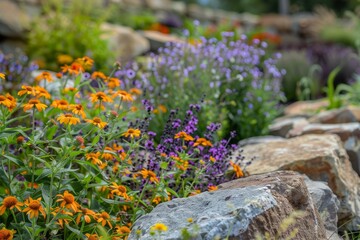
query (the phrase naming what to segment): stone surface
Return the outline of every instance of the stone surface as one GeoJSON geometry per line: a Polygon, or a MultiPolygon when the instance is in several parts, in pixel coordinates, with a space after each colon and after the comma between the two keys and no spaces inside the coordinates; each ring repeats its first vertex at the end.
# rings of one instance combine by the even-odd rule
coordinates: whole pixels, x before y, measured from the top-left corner
{"type": "Polygon", "coordinates": [[[338,213],[339,225],[350,221],[345,225],[350,229],[355,230],[359,228],[360,220],[360,179],[356,172],[353,170],[347,154],[339,137],[331,134],[317,135],[310,134],[285,140],[246,146],[242,147],[243,152],[242,155],[248,158],[254,158],[252,164],[247,167],[247,171],[251,174],[257,174],[280,170],[292,170],[305,174],[313,180],[321,181],[325,181],[336,195],[340,201],[340,208],[338,213]]]}
{"type": "Polygon", "coordinates": [[[326,239],[325,229],[301,175],[294,172],[275,172],[236,180],[219,186],[219,190],[212,192],[206,192],[192,197],[181,199],[175,199],[171,201],[159,204],[152,212],[139,218],[133,226],[129,239],[147,239],[151,239],[150,228],[156,223],[162,222],[168,226],[168,230],[161,235],[161,239],[168,240],[182,239],[180,231],[185,228],[191,228],[188,219],[192,217],[193,223],[199,227],[197,236],[191,239],[201,240],[226,239],[255,239],[256,233],[264,236],[266,232],[272,237],[279,236],[279,240],[288,236],[293,229],[299,229],[295,239],[326,239]],[[283,221],[299,211],[303,213],[297,217],[294,224],[280,232],[280,225],[283,221]],[[136,230],[142,231],[142,236],[137,238],[136,230]]]}
{"type": "Polygon", "coordinates": [[[145,37],[150,43],[150,50],[153,51],[157,51],[160,47],[164,47],[166,42],[177,42],[184,43],[184,40],[181,39],[172,35],[161,33],[157,31],[146,30],[146,31],[139,32],[143,35],[141,36],[145,37]]]}
{"type": "Polygon", "coordinates": [[[277,136],[286,137],[290,131],[294,128],[297,128],[308,124],[308,122],[305,117],[297,116],[293,117],[284,117],[276,119],[274,121],[269,127],[269,134],[277,136]]]}
{"type": "Polygon", "coordinates": [[[149,51],[150,47],[149,41],[139,34],[130,28],[117,25],[109,24],[110,23],[105,23],[101,25],[101,29],[105,32],[103,33],[102,38],[109,41],[109,46],[112,51],[116,54],[117,59],[129,60],[130,59],[148,51],[149,51]]]}
{"type": "Polygon", "coordinates": [[[30,20],[26,13],[19,8],[16,4],[11,1],[7,0],[1,0],[0,3],[0,36],[3,36],[11,38],[25,38],[25,32],[29,27],[30,20]]]}
{"type": "Polygon", "coordinates": [[[277,136],[256,136],[258,137],[253,137],[241,140],[239,143],[240,148],[242,146],[255,144],[271,142],[277,141],[281,141],[285,139],[284,138],[277,136]]]}
{"type": "Polygon", "coordinates": [[[355,116],[351,110],[347,108],[340,108],[342,109],[337,109],[326,111],[320,112],[319,114],[315,115],[309,119],[309,122],[314,123],[333,124],[340,123],[344,123],[357,122],[357,120],[355,116]]]}
{"type": "Polygon", "coordinates": [[[284,110],[284,114],[287,115],[300,115],[305,116],[303,115],[311,116],[318,112],[322,109],[324,109],[328,106],[328,102],[327,99],[318,99],[320,100],[308,101],[299,101],[291,104],[287,106],[284,110]]]}

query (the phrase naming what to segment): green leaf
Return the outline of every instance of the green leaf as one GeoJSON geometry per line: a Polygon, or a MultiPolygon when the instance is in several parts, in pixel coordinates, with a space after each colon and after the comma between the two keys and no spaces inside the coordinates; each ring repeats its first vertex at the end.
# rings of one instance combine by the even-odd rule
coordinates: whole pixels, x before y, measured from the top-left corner
{"type": "Polygon", "coordinates": [[[99,142],[100,138],[100,137],[98,134],[97,137],[96,135],[92,141],[92,146],[93,146],[99,142]]]}
{"type": "Polygon", "coordinates": [[[75,87],[79,86],[80,83],[82,78],[82,74],[79,74],[75,79],[74,85],[75,87]]]}
{"type": "Polygon", "coordinates": [[[53,139],[54,134],[55,135],[58,128],[58,127],[59,126],[55,125],[51,127],[50,127],[46,133],[46,139],[53,139]]]}
{"type": "Polygon", "coordinates": [[[83,234],[77,229],[70,227],[67,223],[66,226],[69,230],[77,235],[77,236],[83,238],[81,239],[85,239],[87,237],[83,234]]]}
{"type": "Polygon", "coordinates": [[[161,162],[160,164],[160,168],[165,170],[165,168],[166,170],[168,166],[168,162],[161,162]]]}

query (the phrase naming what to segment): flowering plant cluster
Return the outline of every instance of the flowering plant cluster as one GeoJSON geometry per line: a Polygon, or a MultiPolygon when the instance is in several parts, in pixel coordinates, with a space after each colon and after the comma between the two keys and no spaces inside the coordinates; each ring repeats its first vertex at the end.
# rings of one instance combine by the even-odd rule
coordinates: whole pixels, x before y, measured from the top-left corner
{"type": "Polygon", "coordinates": [[[238,134],[236,140],[258,135],[265,134],[268,126],[278,113],[278,104],[283,95],[280,90],[282,74],[275,65],[280,55],[276,55],[272,58],[266,56],[266,43],[255,40],[249,45],[245,36],[236,41],[232,40],[234,34],[224,32],[222,40],[201,38],[197,43],[170,43],[157,54],[153,54],[148,60],[146,67],[142,68],[134,64],[127,69],[116,72],[115,76],[123,77],[125,83],[143,89],[145,95],[153,104],[157,113],[155,124],[150,127],[155,130],[164,125],[164,114],[169,109],[178,108],[184,112],[190,103],[198,102],[203,93],[206,100],[203,104],[203,111],[199,118],[199,130],[204,134],[207,125],[215,120],[220,121],[223,125],[222,136],[230,136],[231,130],[236,130],[238,134]]]}
{"type": "MultiPolygon", "coordinates": [[[[199,105],[190,105],[184,119],[180,119],[176,110],[172,110],[159,145],[154,142],[155,133],[147,130],[154,110],[150,101],[143,99],[138,106],[140,90],[135,88],[125,90],[121,80],[113,76],[114,71],[109,75],[99,72],[89,72],[94,61],[86,56],[78,59],[70,65],[63,66],[60,72],[55,75],[45,71],[38,75],[30,85],[23,85],[16,94],[2,93],[0,97],[0,184],[0,238],[5,239],[87,239],[126,239],[133,222],[142,215],[150,211],[158,204],[173,198],[190,196],[206,190],[215,191],[217,185],[227,180],[244,176],[243,159],[240,155],[236,163],[226,160],[237,146],[229,144],[229,140],[214,141],[213,135],[220,128],[218,124],[213,123],[208,126],[205,135],[197,135],[197,113],[201,110],[199,105]],[[60,84],[59,88],[50,87],[56,83],[60,84]]],[[[0,78],[5,78],[5,74],[0,74],[0,78]]],[[[116,64],[115,69],[120,67],[116,64]]]]}

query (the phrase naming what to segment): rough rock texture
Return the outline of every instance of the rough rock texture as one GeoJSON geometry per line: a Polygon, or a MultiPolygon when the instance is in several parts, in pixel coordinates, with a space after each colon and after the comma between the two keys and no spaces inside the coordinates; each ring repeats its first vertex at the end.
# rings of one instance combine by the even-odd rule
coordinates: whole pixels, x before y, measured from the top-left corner
{"type": "Polygon", "coordinates": [[[328,105],[328,100],[326,99],[319,99],[321,100],[307,101],[299,101],[292,104],[291,104],[284,109],[284,115],[306,115],[310,116],[315,114],[319,109],[323,108],[323,109],[327,107],[328,105]]]}
{"type": "Polygon", "coordinates": [[[346,150],[353,168],[360,176],[360,123],[346,123],[344,124],[311,124],[295,128],[289,132],[287,137],[293,137],[308,134],[320,134],[329,133],[338,135],[341,139],[346,150]]]}
{"type": "Polygon", "coordinates": [[[150,45],[148,41],[138,33],[130,28],[117,25],[109,24],[110,23],[105,23],[101,25],[101,29],[105,32],[103,33],[102,38],[109,41],[109,45],[111,50],[116,54],[117,59],[123,59],[128,60],[134,57],[146,52],[150,49],[150,45]]]}
{"type": "Polygon", "coordinates": [[[339,225],[348,222],[347,227],[351,229],[357,229],[360,222],[360,178],[353,169],[340,139],[338,136],[329,134],[319,135],[314,135],[310,134],[286,140],[245,146],[243,148],[243,156],[256,159],[247,167],[247,171],[251,174],[256,174],[269,172],[279,170],[292,170],[305,174],[313,180],[325,181],[336,195],[340,201],[340,208],[338,213],[339,225]],[[348,220],[354,217],[351,221],[348,220]]]}
{"type": "Polygon", "coordinates": [[[266,232],[273,237],[278,236],[280,240],[288,236],[293,229],[298,229],[295,239],[326,239],[325,229],[321,219],[312,201],[309,193],[301,175],[294,172],[276,172],[240,179],[220,185],[219,190],[212,192],[207,192],[191,197],[183,199],[175,199],[169,202],[160,204],[150,213],[138,219],[133,226],[129,239],[137,239],[136,232],[139,228],[142,232],[140,239],[153,239],[150,235],[150,227],[159,222],[168,225],[168,231],[162,234],[161,240],[177,239],[181,239],[181,230],[189,226],[187,219],[192,218],[194,224],[199,226],[198,236],[191,239],[204,239],[208,240],[229,238],[227,239],[255,239],[256,233],[264,236],[266,232]],[[296,217],[296,221],[282,232],[279,225],[292,214],[300,210],[303,215],[296,217]]]}
{"type": "Polygon", "coordinates": [[[336,109],[322,112],[314,116],[309,119],[309,122],[314,123],[332,124],[343,123],[357,122],[357,121],[356,117],[350,109],[346,108],[342,108],[340,109],[336,109]]]}
{"type": "Polygon", "coordinates": [[[284,137],[286,137],[289,131],[295,128],[309,124],[305,117],[297,116],[295,117],[284,117],[276,119],[274,121],[269,127],[269,133],[272,135],[284,137]]]}
{"type": "Polygon", "coordinates": [[[25,31],[29,26],[30,21],[29,18],[26,13],[19,8],[16,4],[11,1],[7,0],[1,0],[0,3],[0,36],[3,36],[13,38],[24,38],[25,36],[25,31]]]}
{"type": "Polygon", "coordinates": [[[242,146],[256,144],[269,142],[280,141],[284,140],[284,138],[277,136],[256,136],[258,137],[253,137],[241,140],[238,144],[240,145],[238,146],[242,146]]]}

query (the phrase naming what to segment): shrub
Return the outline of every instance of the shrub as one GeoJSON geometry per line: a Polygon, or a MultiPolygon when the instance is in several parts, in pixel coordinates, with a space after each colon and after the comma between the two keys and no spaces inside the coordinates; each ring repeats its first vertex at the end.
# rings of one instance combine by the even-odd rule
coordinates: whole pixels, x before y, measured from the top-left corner
{"type": "Polygon", "coordinates": [[[229,39],[233,37],[233,33],[224,33],[225,38],[221,40],[202,38],[198,44],[178,43],[169,44],[164,48],[159,50],[159,54],[150,56],[145,69],[137,71],[138,66],[133,65],[114,74],[124,80],[125,84],[142,88],[147,99],[152,102],[156,109],[155,124],[151,125],[151,129],[158,129],[165,124],[164,115],[168,114],[167,109],[174,109],[178,108],[183,112],[190,103],[198,102],[202,95],[206,96],[202,103],[203,112],[199,115],[199,132],[205,132],[207,125],[215,120],[220,121],[223,125],[224,129],[220,136],[229,136],[232,130],[236,130],[238,134],[236,140],[266,133],[267,127],[278,113],[278,104],[282,94],[280,90],[280,82],[281,74],[276,66],[277,57],[273,58],[264,57],[266,44],[256,41],[251,45],[247,45],[245,37],[241,40],[233,41],[229,39]]]}
{"type": "MultiPolygon", "coordinates": [[[[197,135],[195,131],[197,123],[196,115],[200,110],[200,105],[191,105],[184,120],[178,120],[176,111],[171,111],[169,120],[160,144],[156,145],[153,141],[155,134],[147,129],[153,109],[149,101],[143,100],[143,109],[136,110],[131,104],[139,96],[133,95],[138,92],[132,88],[133,94],[120,88],[120,80],[100,72],[87,73],[83,70],[93,65],[92,59],[84,57],[68,66],[64,66],[56,77],[45,71],[35,78],[32,84],[22,86],[17,96],[3,93],[0,96],[0,187],[0,232],[21,239],[54,239],[97,238],[101,236],[107,238],[125,239],[130,230],[132,223],[140,216],[148,212],[161,202],[180,197],[184,197],[208,190],[216,190],[216,185],[230,179],[244,176],[243,169],[238,165],[244,159],[239,155],[237,164],[226,160],[236,146],[229,144],[229,140],[215,141],[212,136],[219,126],[215,124],[210,125],[206,135],[197,135]],[[59,95],[49,93],[43,86],[50,86],[54,82],[61,84],[59,95]]],[[[4,74],[0,74],[0,78],[4,78],[4,74]]]]}

